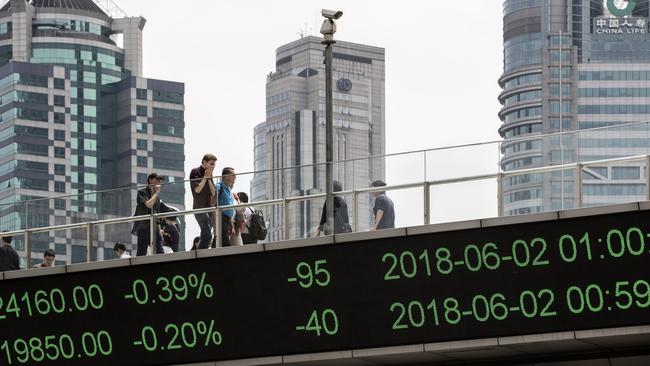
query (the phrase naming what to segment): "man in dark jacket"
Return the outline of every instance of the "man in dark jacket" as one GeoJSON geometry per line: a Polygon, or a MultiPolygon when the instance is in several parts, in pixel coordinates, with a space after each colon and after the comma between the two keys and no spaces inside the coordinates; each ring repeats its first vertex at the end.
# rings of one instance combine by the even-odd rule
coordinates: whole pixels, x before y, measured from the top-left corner
{"type": "MultiPolygon", "coordinates": [[[[137,204],[134,216],[147,215],[154,213],[171,212],[170,208],[160,200],[159,196],[161,188],[161,183],[163,178],[154,172],[149,175],[147,180],[148,186],[138,191],[137,198],[137,204]]],[[[147,249],[150,243],[150,220],[135,222],[132,229],[132,234],[137,236],[137,256],[146,255],[147,249]]],[[[156,246],[156,254],[163,254],[162,237],[157,223],[154,232],[156,236],[155,244],[156,246]]]]}
{"type": "Polygon", "coordinates": [[[11,245],[12,237],[10,236],[6,236],[2,238],[2,243],[0,243],[0,272],[7,271],[15,270],[19,270],[19,258],[17,253],[11,245]]]}
{"type": "MultiPolygon", "coordinates": [[[[215,184],[212,178],[217,158],[211,154],[207,154],[203,157],[201,166],[194,169],[190,172],[190,184],[193,197],[193,209],[197,209],[210,207],[214,207],[216,203],[216,195],[215,184]]],[[[212,241],[213,219],[211,214],[208,213],[194,214],[201,231],[198,249],[207,249],[212,241]]]]}
{"type": "MultiPolygon", "coordinates": [[[[348,210],[346,201],[341,196],[334,196],[334,217],[333,228],[334,234],[348,233],[352,231],[349,221],[348,210]]],[[[323,232],[326,221],[327,209],[324,203],[320,223],[315,236],[320,236],[321,232],[323,232]]],[[[339,181],[333,180],[333,192],[338,192],[342,191],[342,185],[339,181]]]]}

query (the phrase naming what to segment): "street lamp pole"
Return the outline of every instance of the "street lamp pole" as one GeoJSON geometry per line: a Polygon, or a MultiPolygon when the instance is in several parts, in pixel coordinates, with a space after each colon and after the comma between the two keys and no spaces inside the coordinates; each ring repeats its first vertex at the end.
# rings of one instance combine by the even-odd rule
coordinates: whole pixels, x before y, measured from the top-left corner
{"type": "Polygon", "coordinates": [[[326,18],[324,21],[320,31],[324,38],[322,42],[326,47],[325,50],[326,84],[326,214],[325,235],[332,235],[334,232],[333,228],[334,216],[333,176],[333,91],[332,58],[332,46],[335,42],[333,38],[336,28],[335,20],[340,18],[344,14],[340,11],[333,11],[322,9],[322,15],[326,18]]]}

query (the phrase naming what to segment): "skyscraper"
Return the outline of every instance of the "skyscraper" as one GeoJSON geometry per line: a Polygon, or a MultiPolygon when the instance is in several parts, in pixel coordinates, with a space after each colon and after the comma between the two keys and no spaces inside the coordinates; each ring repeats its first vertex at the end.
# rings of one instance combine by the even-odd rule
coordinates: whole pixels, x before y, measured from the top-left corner
{"type": "MultiPolygon", "coordinates": [[[[266,121],[256,126],[254,134],[255,146],[255,175],[251,183],[251,197],[255,201],[313,194],[325,192],[325,165],[283,170],[278,169],[325,162],[325,87],[324,48],[319,37],[309,36],[282,46],[276,51],[276,70],[268,75],[266,89],[266,121]]],[[[384,49],[360,44],[338,41],[333,47],[334,111],[334,161],[343,161],[385,154],[385,82],[384,49]]],[[[306,237],[317,227],[321,216],[322,200],[290,204],[288,219],[279,206],[267,210],[267,217],[270,221],[269,235],[272,241],[282,238],[282,223],[287,219],[290,224],[290,238],[306,237]]],[[[385,172],[384,161],[377,159],[334,164],[334,179],[342,182],[344,190],[368,186],[373,179],[384,179],[385,172]]],[[[370,223],[369,198],[359,204],[359,228],[367,228],[370,223]]]]}
{"type": "MultiPolygon", "coordinates": [[[[0,153],[0,230],[15,230],[65,224],[132,215],[137,193],[132,189],[106,194],[87,194],[94,191],[145,184],[148,173],[154,170],[171,180],[184,180],[184,84],[143,78],[142,35],[145,19],[141,17],[110,16],[92,0],[57,1],[37,0],[10,0],[0,10],[0,153]],[[74,197],[35,201],[31,204],[13,203],[68,195],[74,197]]],[[[57,261],[72,263],[86,260],[86,239],[82,229],[34,235],[31,241],[35,254],[50,248],[57,250],[57,261]]],[[[91,255],[99,259],[112,256],[112,248],[116,241],[134,244],[129,225],[98,226],[93,233],[96,250],[91,255]]],[[[164,186],[162,198],[183,210],[185,189],[181,185],[164,186]]],[[[20,252],[25,249],[20,239],[16,244],[20,252]]]]}
{"type": "MultiPolygon", "coordinates": [[[[566,163],[591,161],[634,155],[647,154],[650,143],[648,125],[633,123],[647,120],[650,113],[650,36],[648,32],[649,0],[505,0],[504,5],[504,72],[499,81],[503,91],[498,98],[503,106],[499,114],[502,124],[499,131],[503,138],[501,166],[506,171],[566,163]],[[568,131],[574,133],[544,138],[535,136],[568,131]]],[[[576,177],[573,171],[527,174],[507,178],[504,183],[503,214],[510,215],[570,208],[575,207],[578,192],[575,186],[576,177]]],[[[645,163],[588,166],[582,170],[582,206],[588,206],[644,199],[645,163]]]]}

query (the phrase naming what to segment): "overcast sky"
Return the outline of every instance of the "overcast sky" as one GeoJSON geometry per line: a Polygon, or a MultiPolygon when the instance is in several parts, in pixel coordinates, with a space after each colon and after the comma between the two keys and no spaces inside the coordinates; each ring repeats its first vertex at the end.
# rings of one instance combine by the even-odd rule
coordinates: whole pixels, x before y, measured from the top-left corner
{"type": "MultiPolygon", "coordinates": [[[[307,34],[318,34],[322,20],[320,9],[325,8],[344,11],[335,39],[384,47],[386,51],[386,133],[387,152],[391,153],[498,139],[498,79],[502,71],[502,0],[435,1],[341,0],[255,0],[223,1],[191,0],[113,0],[130,16],[143,15],[147,20],[144,32],[144,77],[185,82],[186,172],[198,165],[204,153],[211,152],[218,156],[218,172],[224,166],[234,166],[240,172],[253,170],[253,127],[265,119],[265,76],[275,68],[275,49],[298,38],[301,30],[307,28],[307,34]]],[[[484,169],[495,172],[498,155],[495,147],[488,152],[461,154],[450,159],[441,159],[440,166],[454,170],[468,164],[480,164],[478,168],[461,169],[469,175],[484,169]]],[[[421,159],[419,164],[387,163],[389,184],[402,181],[400,169],[421,169],[421,159]]],[[[249,191],[248,178],[239,177],[238,189],[249,191]]],[[[440,220],[447,221],[457,218],[454,214],[442,212],[440,220]]],[[[496,205],[495,191],[490,194],[490,206],[496,205]]]]}

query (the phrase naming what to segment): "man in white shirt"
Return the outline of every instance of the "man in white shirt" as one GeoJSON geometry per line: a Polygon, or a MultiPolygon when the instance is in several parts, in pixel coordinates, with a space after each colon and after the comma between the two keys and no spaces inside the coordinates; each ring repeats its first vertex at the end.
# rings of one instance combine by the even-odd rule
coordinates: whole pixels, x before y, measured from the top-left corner
{"type": "MultiPolygon", "coordinates": [[[[243,244],[256,244],[258,241],[254,240],[250,234],[249,228],[251,221],[251,216],[254,212],[253,207],[247,207],[243,210],[243,214],[245,219],[245,224],[241,231],[242,240],[243,244]]],[[[239,192],[237,194],[241,203],[248,203],[249,201],[248,195],[244,192],[239,192]]]]}

